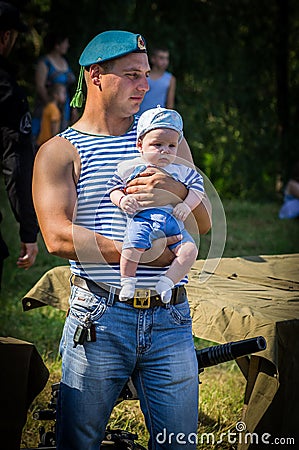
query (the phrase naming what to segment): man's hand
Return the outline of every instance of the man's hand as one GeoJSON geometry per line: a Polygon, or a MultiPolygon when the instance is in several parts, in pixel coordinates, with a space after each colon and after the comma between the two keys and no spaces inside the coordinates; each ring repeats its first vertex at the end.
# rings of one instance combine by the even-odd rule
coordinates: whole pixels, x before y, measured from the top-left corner
{"type": "Polygon", "coordinates": [[[183,184],[175,180],[170,176],[165,173],[160,171],[159,168],[149,167],[136,178],[129,182],[125,192],[128,194],[135,194],[134,196],[140,204],[142,208],[149,207],[162,206],[168,204],[176,204],[187,196],[187,190],[183,184]]]}
{"type": "Polygon", "coordinates": [[[182,235],[174,235],[172,236],[163,238],[155,239],[152,243],[152,247],[144,252],[141,258],[141,264],[151,265],[159,267],[164,267],[170,265],[174,259],[176,255],[167,247],[178,242],[182,239],[182,235]]]}
{"type": "Polygon", "coordinates": [[[21,243],[21,248],[19,257],[17,261],[17,266],[26,270],[30,268],[34,263],[37,255],[38,253],[38,246],[37,242],[33,243],[21,243]]]}

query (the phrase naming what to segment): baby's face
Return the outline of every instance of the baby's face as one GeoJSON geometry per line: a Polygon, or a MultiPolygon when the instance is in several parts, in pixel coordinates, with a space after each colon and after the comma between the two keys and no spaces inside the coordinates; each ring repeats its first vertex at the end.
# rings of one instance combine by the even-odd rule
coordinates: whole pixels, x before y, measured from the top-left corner
{"type": "Polygon", "coordinates": [[[152,130],[145,134],[143,138],[138,141],[137,146],[142,155],[144,160],[149,163],[159,167],[164,167],[171,163],[175,160],[178,148],[179,134],[174,130],[166,128],[161,128],[159,129],[152,130]]]}

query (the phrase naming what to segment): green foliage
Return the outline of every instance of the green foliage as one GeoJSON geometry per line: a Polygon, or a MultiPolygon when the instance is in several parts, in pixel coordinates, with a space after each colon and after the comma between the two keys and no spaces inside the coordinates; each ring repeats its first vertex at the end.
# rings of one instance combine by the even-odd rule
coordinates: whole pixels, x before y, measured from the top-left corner
{"type": "Polygon", "coordinates": [[[299,10],[297,1],[237,0],[145,0],[141,3],[134,0],[117,0],[113,2],[100,2],[96,0],[81,0],[80,4],[69,0],[28,0],[13,2],[19,5],[30,27],[30,33],[18,40],[14,55],[16,61],[27,61],[20,68],[19,76],[30,95],[31,104],[35,95],[34,84],[34,66],[39,55],[43,53],[43,38],[48,30],[64,31],[70,38],[71,46],[68,57],[75,73],[79,73],[78,58],[90,38],[107,29],[126,29],[144,34],[149,50],[157,44],[168,47],[171,55],[170,71],[174,73],[177,79],[176,107],[184,117],[185,133],[192,150],[196,164],[207,174],[223,198],[260,199],[275,199],[277,179],[286,180],[293,162],[297,159],[299,140],[297,123],[299,118],[298,34],[299,10]]]}

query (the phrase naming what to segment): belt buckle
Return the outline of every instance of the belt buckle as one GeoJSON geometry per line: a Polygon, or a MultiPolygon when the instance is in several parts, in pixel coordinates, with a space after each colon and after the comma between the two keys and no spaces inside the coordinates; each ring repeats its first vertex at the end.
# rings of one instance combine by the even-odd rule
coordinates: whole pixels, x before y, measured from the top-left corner
{"type": "Polygon", "coordinates": [[[144,309],[149,309],[150,307],[150,289],[136,289],[134,295],[133,301],[133,305],[135,308],[144,309]]]}

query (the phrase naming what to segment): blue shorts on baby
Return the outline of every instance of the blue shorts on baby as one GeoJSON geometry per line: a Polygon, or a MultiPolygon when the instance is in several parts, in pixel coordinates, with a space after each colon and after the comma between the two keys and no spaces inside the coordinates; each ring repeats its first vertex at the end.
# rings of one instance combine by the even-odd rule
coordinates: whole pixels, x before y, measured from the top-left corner
{"type": "Polygon", "coordinates": [[[172,214],[172,207],[162,207],[160,208],[149,208],[139,212],[128,219],[125,237],[123,245],[123,249],[130,248],[135,248],[146,249],[151,248],[153,240],[163,237],[167,237],[180,234],[182,235],[182,240],[169,246],[170,250],[184,242],[191,242],[195,243],[190,234],[185,230],[183,222],[175,218],[172,214]]]}

